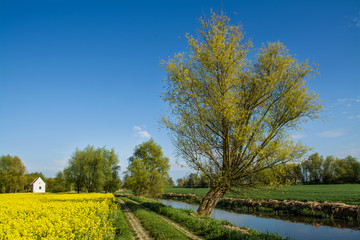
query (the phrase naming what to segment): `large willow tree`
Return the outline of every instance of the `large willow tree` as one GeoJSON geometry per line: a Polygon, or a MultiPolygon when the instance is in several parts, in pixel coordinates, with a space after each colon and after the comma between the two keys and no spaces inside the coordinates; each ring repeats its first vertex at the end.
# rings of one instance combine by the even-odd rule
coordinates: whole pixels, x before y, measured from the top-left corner
{"type": "MultiPolygon", "coordinates": [[[[253,55],[252,44],[245,41],[241,26],[230,25],[228,16],[212,14],[211,18],[206,20],[199,19],[202,25],[197,38],[187,35],[189,54],[181,53],[162,63],[167,74],[165,80],[166,87],[162,97],[169,105],[169,114],[163,117],[163,124],[167,127],[180,154],[187,162],[189,166],[204,173],[212,181],[213,185],[203,200],[198,210],[199,214],[210,215],[219,199],[229,190],[255,186],[261,182],[262,174],[287,162],[302,157],[307,148],[293,142],[289,135],[290,131],[299,129],[299,124],[310,119],[319,118],[318,114],[322,107],[317,95],[309,91],[305,81],[316,73],[315,67],[305,62],[299,62],[291,56],[285,46],[278,42],[265,44],[253,55]]],[[[277,171],[273,178],[274,183],[281,171],[277,171]]]]}

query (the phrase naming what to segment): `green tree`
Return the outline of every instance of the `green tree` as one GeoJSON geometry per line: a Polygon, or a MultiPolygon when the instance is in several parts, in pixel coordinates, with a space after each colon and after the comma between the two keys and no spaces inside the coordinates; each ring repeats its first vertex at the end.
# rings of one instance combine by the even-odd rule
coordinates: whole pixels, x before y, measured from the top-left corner
{"type": "Polygon", "coordinates": [[[168,184],[168,187],[174,187],[175,185],[173,179],[169,176],[167,180],[168,184]]]}
{"type": "Polygon", "coordinates": [[[177,181],[177,186],[180,187],[185,187],[187,183],[187,180],[184,176],[183,178],[179,178],[175,181],[177,181]]]}
{"type": "Polygon", "coordinates": [[[12,192],[16,192],[23,189],[25,182],[24,174],[26,170],[26,168],[23,164],[21,160],[17,155],[13,157],[9,155],[4,155],[0,157],[0,192],[4,193],[5,192],[9,193],[12,192]]]}
{"type": "Polygon", "coordinates": [[[74,185],[75,185],[72,178],[71,177],[70,167],[68,164],[68,167],[64,168],[63,173],[64,180],[66,187],[66,188],[68,191],[72,191],[74,189],[74,185]]]}
{"type": "Polygon", "coordinates": [[[150,189],[150,173],[147,169],[145,164],[140,159],[136,159],[132,157],[131,157],[127,160],[129,160],[129,165],[127,169],[127,172],[125,176],[124,183],[125,188],[130,189],[137,195],[140,196],[144,196],[149,195],[150,189]]]}
{"type": "Polygon", "coordinates": [[[211,184],[210,181],[206,175],[202,173],[200,173],[200,186],[198,187],[204,188],[208,187],[209,188],[211,184]]]}
{"type": "Polygon", "coordinates": [[[291,174],[290,170],[290,166],[287,164],[280,164],[262,171],[261,171],[256,174],[253,174],[252,178],[254,179],[251,181],[257,181],[258,184],[265,185],[272,187],[280,185],[289,185],[293,183],[294,181],[294,177],[289,174],[291,174]]]}
{"type": "Polygon", "coordinates": [[[195,188],[201,187],[200,186],[200,179],[198,175],[199,174],[194,173],[190,173],[188,177],[188,187],[195,188]]]}
{"type": "Polygon", "coordinates": [[[67,182],[75,184],[76,189],[79,193],[83,189],[87,192],[96,192],[100,191],[104,189],[106,192],[111,191],[120,187],[120,181],[118,175],[119,166],[118,165],[118,157],[115,153],[113,149],[109,151],[104,147],[95,149],[95,147],[89,145],[83,150],[76,149],[73,155],[69,161],[68,166],[64,170],[64,174],[67,182]]]}
{"type": "Polygon", "coordinates": [[[163,123],[170,131],[174,144],[189,166],[204,173],[212,182],[211,188],[203,200],[198,210],[199,214],[210,215],[218,200],[226,192],[240,187],[254,187],[259,183],[254,176],[260,176],[260,172],[303,156],[308,148],[293,142],[288,132],[298,129],[301,122],[317,118],[322,107],[317,95],[308,90],[305,80],[316,73],[315,67],[305,62],[299,62],[289,54],[285,46],[279,42],[265,44],[255,56],[247,55],[251,49],[251,42],[244,42],[244,35],[240,26],[229,25],[229,17],[213,14],[209,20],[200,20],[202,27],[197,38],[187,35],[190,54],[181,53],[162,63],[167,74],[165,78],[166,87],[162,97],[169,105],[169,114],[163,117],[163,123]]]}
{"type": "Polygon", "coordinates": [[[317,153],[313,153],[315,154],[310,155],[308,159],[307,160],[303,162],[303,164],[306,169],[307,173],[309,176],[309,182],[318,184],[319,183],[323,180],[321,179],[322,173],[322,167],[324,163],[324,158],[317,153]]]}
{"type": "Polygon", "coordinates": [[[105,149],[102,149],[104,158],[104,183],[103,188],[105,192],[114,192],[120,188],[121,186],[121,181],[119,177],[119,173],[120,169],[118,157],[115,153],[114,148],[109,151],[105,149]]]}
{"type": "Polygon", "coordinates": [[[84,152],[85,164],[83,170],[84,170],[85,180],[84,178],[85,187],[86,191],[91,192],[97,192],[102,190],[102,186],[104,175],[103,169],[104,167],[104,156],[102,153],[102,149],[96,149],[92,146],[87,146],[84,152]]]}
{"type": "Polygon", "coordinates": [[[129,163],[126,174],[125,182],[125,186],[130,189],[133,190],[136,195],[146,195],[144,196],[153,195],[162,192],[168,184],[167,178],[169,178],[168,171],[170,167],[168,158],[164,156],[160,145],[156,144],[154,140],[151,139],[135,147],[133,156],[129,158],[129,163]]]}
{"type": "Polygon", "coordinates": [[[289,163],[288,165],[287,163],[288,178],[291,179],[294,184],[296,184],[301,181],[302,181],[302,175],[301,168],[301,164],[297,163],[289,163]]]}
{"type": "Polygon", "coordinates": [[[56,192],[55,188],[56,182],[55,178],[47,178],[46,181],[46,192],[56,192]]]}
{"type": "Polygon", "coordinates": [[[336,182],[339,183],[355,183],[360,181],[360,164],[355,158],[351,156],[348,156],[344,159],[337,159],[335,162],[336,167],[335,168],[335,174],[336,182]]]}
{"type": "Polygon", "coordinates": [[[177,185],[178,187],[197,188],[205,188],[210,187],[211,184],[209,180],[205,174],[201,174],[191,173],[185,177],[177,179],[177,185]]]}
{"type": "Polygon", "coordinates": [[[70,188],[69,184],[67,184],[65,177],[65,175],[63,171],[58,171],[60,172],[57,172],[55,177],[54,180],[54,188],[53,190],[57,192],[64,192],[70,190],[70,188]]]}
{"type": "Polygon", "coordinates": [[[335,179],[335,158],[332,156],[327,156],[324,162],[323,161],[322,176],[322,182],[326,184],[334,183],[335,179]]]}
{"type": "Polygon", "coordinates": [[[78,149],[76,149],[72,156],[69,160],[68,165],[64,170],[66,181],[75,185],[75,188],[77,191],[79,193],[85,185],[85,174],[84,167],[86,163],[85,161],[85,157],[84,152],[78,149]]]}

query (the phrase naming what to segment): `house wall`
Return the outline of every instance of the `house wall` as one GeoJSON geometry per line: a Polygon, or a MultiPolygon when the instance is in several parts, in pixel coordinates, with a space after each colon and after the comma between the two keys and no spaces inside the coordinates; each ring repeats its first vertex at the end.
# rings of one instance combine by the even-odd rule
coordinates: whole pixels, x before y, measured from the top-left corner
{"type": "Polygon", "coordinates": [[[40,178],[33,184],[32,188],[33,186],[32,192],[37,193],[45,193],[45,189],[46,185],[44,181],[40,178]]]}

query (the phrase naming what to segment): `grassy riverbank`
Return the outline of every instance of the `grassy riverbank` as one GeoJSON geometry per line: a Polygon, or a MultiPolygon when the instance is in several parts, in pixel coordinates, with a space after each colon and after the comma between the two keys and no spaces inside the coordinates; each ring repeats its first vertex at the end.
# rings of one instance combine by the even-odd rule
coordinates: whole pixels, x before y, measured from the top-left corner
{"type": "MultiPolygon", "coordinates": [[[[288,238],[282,237],[278,234],[268,233],[263,233],[247,228],[240,228],[235,226],[229,222],[222,220],[216,220],[209,217],[196,217],[194,210],[176,209],[172,208],[161,203],[153,199],[141,197],[129,196],[129,198],[137,202],[142,206],[147,208],[173,221],[197,235],[205,239],[237,239],[256,240],[260,239],[265,240],[275,240],[286,239],[288,238]]],[[[129,202],[127,200],[127,205],[129,202]]]]}
{"type": "MultiPolygon", "coordinates": [[[[282,201],[284,200],[309,201],[326,202],[324,201],[333,202],[339,202],[354,205],[360,205],[360,184],[336,184],[332,185],[295,185],[287,186],[274,190],[248,190],[243,192],[243,194],[237,194],[230,192],[226,193],[224,197],[239,198],[250,198],[254,200],[265,200],[270,199],[282,201]]],[[[209,189],[207,188],[180,188],[174,187],[172,188],[166,188],[164,193],[192,194],[200,196],[205,196],[209,189]]]]}
{"type": "Polygon", "coordinates": [[[122,198],[122,199],[135,215],[141,222],[145,229],[149,232],[151,237],[155,239],[180,239],[178,240],[187,239],[191,239],[174,227],[165,222],[157,216],[149,211],[148,211],[144,209],[127,198],[122,198]]]}
{"type": "MultiPolygon", "coordinates": [[[[271,213],[276,215],[283,214],[287,215],[311,217],[343,220],[351,222],[360,222],[360,206],[354,205],[349,205],[342,203],[335,203],[325,202],[321,203],[313,201],[306,202],[289,200],[280,201],[276,200],[253,200],[249,198],[245,199],[237,198],[229,198],[225,197],[218,200],[217,207],[233,210],[246,213],[271,213]]],[[[202,197],[191,194],[163,193],[160,198],[174,200],[197,204],[201,204],[202,197]]]]}

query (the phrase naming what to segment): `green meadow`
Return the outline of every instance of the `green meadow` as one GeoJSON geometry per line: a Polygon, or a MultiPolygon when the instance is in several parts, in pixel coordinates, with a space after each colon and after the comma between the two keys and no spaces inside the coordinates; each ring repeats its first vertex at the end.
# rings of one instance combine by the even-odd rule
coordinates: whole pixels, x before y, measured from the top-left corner
{"type": "MultiPolygon", "coordinates": [[[[286,186],[276,189],[269,190],[263,189],[240,190],[236,193],[228,191],[225,195],[225,197],[238,198],[250,198],[254,200],[263,200],[267,199],[282,200],[313,201],[322,202],[328,201],[329,202],[338,202],[355,205],[360,205],[360,184],[331,184],[327,185],[323,184],[324,185],[296,185],[286,186]]],[[[210,188],[184,188],[173,187],[165,189],[165,193],[192,194],[200,196],[205,196],[209,189],[210,188]]]]}

